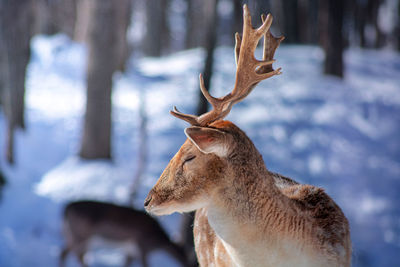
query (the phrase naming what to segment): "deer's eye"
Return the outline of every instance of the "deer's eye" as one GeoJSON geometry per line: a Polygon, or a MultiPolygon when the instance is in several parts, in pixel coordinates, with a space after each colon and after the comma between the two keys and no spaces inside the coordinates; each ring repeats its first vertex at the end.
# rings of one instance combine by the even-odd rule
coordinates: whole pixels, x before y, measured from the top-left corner
{"type": "Polygon", "coordinates": [[[183,164],[187,163],[193,160],[196,156],[191,156],[187,157],[184,161],[183,164]]]}

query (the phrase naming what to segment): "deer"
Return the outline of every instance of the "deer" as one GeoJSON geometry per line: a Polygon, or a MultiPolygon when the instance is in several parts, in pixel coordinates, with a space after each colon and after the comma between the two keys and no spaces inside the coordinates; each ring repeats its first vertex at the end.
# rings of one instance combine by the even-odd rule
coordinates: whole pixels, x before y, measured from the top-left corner
{"type": "Polygon", "coordinates": [[[86,252],[90,249],[91,243],[97,240],[105,244],[122,247],[126,251],[125,267],[130,266],[136,258],[140,258],[143,267],[149,266],[147,259],[149,253],[161,249],[166,251],[179,262],[183,266],[189,266],[189,264],[183,247],[171,241],[168,236],[156,220],[143,211],[110,203],[86,200],[69,203],[64,210],[63,229],[63,233],[66,243],[60,255],[60,266],[64,266],[66,258],[70,252],[74,252],[82,266],[87,266],[84,259],[86,252]]]}
{"type": "Polygon", "coordinates": [[[301,184],[292,179],[268,170],[261,155],[247,135],[233,123],[224,119],[231,110],[232,106],[245,98],[260,81],[281,74],[281,68],[274,69],[272,65],[275,52],[284,37],[276,37],[271,34],[270,29],[273,17],[269,14],[261,16],[262,26],[253,29],[249,8],[244,4],[243,11],[243,33],[241,38],[237,32],[235,45],[236,75],[233,90],[223,97],[214,97],[205,89],[201,73],[199,77],[201,91],[212,107],[211,111],[198,116],[182,113],[175,106],[170,114],[189,123],[189,127],[184,130],[187,139],[166,167],[144,201],[146,211],[157,216],[195,211],[195,217],[193,230],[195,249],[200,266],[272,266],[276,267],[291,266],[333,266],[350,266],[351,256],[351,245],[349,224],[342,210],[323,189],[312,185],[301,184]],[[257,60],[254,55],[258,42],[264,37],[262,60],[257,60]]]}

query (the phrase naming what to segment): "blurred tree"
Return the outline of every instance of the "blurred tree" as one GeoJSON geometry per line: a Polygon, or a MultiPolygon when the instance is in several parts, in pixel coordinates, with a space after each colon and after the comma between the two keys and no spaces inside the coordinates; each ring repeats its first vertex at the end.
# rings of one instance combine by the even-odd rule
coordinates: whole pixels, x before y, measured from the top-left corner
{"type": "Polygon", "coordinates": [[[89,22],[91,21],[91,17],[92,13],[90,9],[91,9],[91,5],[90,0],[78,0],[77,2],[77,6],[76,25],[74,31],[73,39],[76,41],[83,43],[87,42],[88,36],[88,32],[89,22]]]}
{"type": "Polygon", "coordinates": [[[369,23],[373,26],[375,34],[375,38],[373,45],[374,48],[379,48],[383,47],[385,41],[385,37],[383,33],[380,28],[378,18],[379,13],[379,9],[381,5],[383,2],[383,0],[369,0],[368,3],[368,18],[370,18],[369,23]]]}
{"type": "Polygon", "coordinates": [[[299,34],[298,27],[300,26],[298,22],[298,1],[296,0],[287,0],[282,2],[283,14],[284,16],[281,18],[279,18],[284,20],[284,27],[285,43],[298,43],[299,41],[299,34]]]}
{"type": "Polygon", "coordinates": [[[127,32],[130,25],[131,20],[132,16],[132,0],[119,0],[117,7],[117,25],[118,23],[117,32],[117,49],[118,53],[117,60],[117,69],[121,71],[125,71],[127,63],[132,52],[132,47],[129,43],[127,32]]]}
{"type": "Polygon", "coordinates": [[[157,57],[161,55],[163,48],[168,47],[169,41],[169,30],[167,18],[168,4],[168,0],[145,0],[146,18],[146,33],[144,37],[143,42],[142,50],[146,55],[151,56],[157,57]]]}
{"type": "Polygon", "coordinates": [[[351,9],[355,10],[354,21],[354,26],[357,33],[358,40],[361,47],[370,47],[379,48],[383,46],[385,42],[385,37],[384,33],[380,29],[378,17],[379,13],[379,9],[383,2],[383,0],[352,0],[351,3],[351,9]],[[372,28],[373,34],[372,34],[371,30],[372,28]],[[371,39],[372,35],[374,37],[371,39]],[[366,34],[369,32],[370,34],[366,34]]]}
{"type": "Polygon", "coordinates": [[[285,28],[284,23],[285,10],[283,8],[283,2],[281,1],[275,0],[271,0],[270,4],[271,8],[271,13],[274,17],[274,21],[271,27],[271,31],[276,31],[275,35],[282,35],[286,36],[285,28]]]}
{"type": "Polygon", "coordinates": [[[118,46],[117,42],[118,34],[118,5],[121,1],[97,0],[89,2],[90,19],[88,27],[88,34],[87,38],[89,53],[87,72],[87,98],[85,118],[83,136],[80,154],[82,158],[92,159],[97,158],[111,158],[111,102],[112,80],[113,74],[117,68],[117,64],[118,46]]]}
{"type": "Polygon", "coordinates": [[[134,206],[134,201],[138,192],[139,187],[141,183],[146,170],[147,161],[148,157],[148,141],[147,122],[148,120],[146,112],[146,97],[145,90],[139,90],[139,118],[140,122],[139,131],[139,143],[137,161],[136,170],[133,179],[133,181],[130,188],[129,205],[134,206]]]}
{"type": "Polygon", "coordinates": [[[366,47],[365,35],[366,17],[366,1],[354,0],[351,1],[352,5],[352,9],[354,10],[354,22],[355,32],[357,33],[359,44],[362,47],[366,47]]]}
{"type": "Polygon", "coordinates": [[[78,0],[60,1],[50,0],[35,0],[33,6],[34,18],[34,34],[55,34],[61,32],[67,34],[71,38],[73,37],[77,12],[77,4],[78,0]]]}
{"type": "MultiPolygon", "coordinates": [[[[117,54],[117,67],[119,71],[124,71],[132,49],[127,38],[127,32],[131,21],[132,9],[132,0],[114,0],[116,3],[115,11],[117,15],[116,16],[116,22],[117,26],[115,28],[117,36],[117,42],[116,46],[117,54]]],[[[77,0],[77,10],[76,21],[73,36],[74,40],[84,43],[88,43],[88,29],[91,19],[91,4],[90,2],[94,0],[77,0]]]]}
{"type": "Polygon", "coordinates": [[[203,17],[204,9],[204,2],[200,0],[187,0],[186,20],[185,49],[189,49],[201,46],[204,39],[204,32],[205,34],[204,24],[205,22],[203,17]]]}
{"type": "Polygon", "coordinates": [[[342,30],[343,26],[344,0],[328,0],[324,1],[320,1],[319,15],[320,35],[320,41],[325,52],[324,73],[334,75],[339,77],[343,77],[343,34],[342,30]]]}
{"type": "Polygon", "coordinates": [[[318,3],[321,1],[315,0],[289,0],[285,1],[275,0],[269,0],[269,5],[264,7],[274,16],[274,22],[272,27],[272,31],[277,31],[275,35],[285,35],[285,43],[318,43],[318,3]]]}
{"type": "Polygon", "coordinates": [[[4,187],[7,183],[7,181],[1,170],[0,171],[0,202],[2,198],[2,191],[4,187]]]}
{"type": "Polygon", "coordinates": [[[400,0],[398,0],[397,15],[397,27],[396,25],[395,33],[397,37],[397,48],[400,52],[400,0]]]}
{"type": "Polygon", "coordinates": [[[231,30],[232,42],[234,45],[235,41],[235,37],[236,32],[240,33],[242,31],[243,19],[243,4],[242,0],[232,0],[233,4],[232,19],[233,21],[231,30]]]}
{"type": "Polygon", "coordinates": [[[25,79],[26,71],[30,56],[30,40],[32,36],[32,27],[33,17],[31,0],[22,0],[18,1],[8,0],[0,0],[0,86],[3,109],[7,119],[6,150],[6,158],[9,163],[14,163],[14,133],[16,128],[25,128],[24,113],[25,79]]]}
{"type": "Polygon", "coordinates": [[[299,43],[311,43],[315,44],[318,43],[318,31],[316,25],[318,25],[318,0],[298,0],[298,16],[297,20],[298,34],[298,39],[299,43]]]}
{"type": "MultiPolygon", "coordinates": [[[[252,17],[252,23],[255,27],[261,25],[261,17],[260,19],[261,14],[265,13],[266,14],[271,13],[270,8],[271,10],[270,1],[271,0],[252,0],[254,1],[249,1],[248,4],[251,14],[255,14],[252,17]]],[[[239,31],[240,33],[242,29],[240,27],[239,31]]]]}
{"type": "MultiPolygon", "coordinates": [[[[211,85],[212,72],[214,63],[214,51],[216,46],[217,40],[217,34],[218,16],[217,12],[218,0],[207,0],[203,2],[204,4],[204,13],[203,20],[205,21],[206,33],[204,43],[204,47],[206,51],[206,55],[205,62],[202,73],[203,73],[204,83],[205,87],[210,91],[211,85]]],[[[207,112],[208,108],[208,103],[201,91],[199,87],[199,101],[197,107],[197,114],[199,115],[207,112]]]]}

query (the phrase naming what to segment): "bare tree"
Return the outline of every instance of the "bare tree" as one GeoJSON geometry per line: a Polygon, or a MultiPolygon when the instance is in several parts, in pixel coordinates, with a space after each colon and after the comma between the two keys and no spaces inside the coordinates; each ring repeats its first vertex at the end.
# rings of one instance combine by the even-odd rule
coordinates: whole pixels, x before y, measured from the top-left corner
{"type": "Polygon", "coordinates": [[[353,22],[358,39],[360,47],[370,47],[379,48],[383,46],[385,42],[386,37],[380,28],[378,20],[379,9],[384,0],[367,0],[363,1],[359,0],[350,1],[350,9],[354,10],[353,22]],[[365,34],[367,26],[371,27],[375,32],[374,37],[372,40],[365,34]]]}
{"type": "Polygon", "coordinates": [[[374,48],[381,48],[384,44],[385,40],[385,36],[381,29],[380,28],[378,20],[378,16],[379,10],[380,7],[383,2],[383,0],[369,0],[368,3],[368,18],[370,18],[370,23],[373,27],[375,32],[375,39],[373,45],[374,48]]]}
{"type": "Polygon", "coordinates": [[[320,13],[320,41],[325,52],[324,73],[334,75],[339,77],[343,77],[343,34],[342,30],[343,26],[344,0],[329,0],[325,1],[321,1],[319,13],[320,13]]]}
{"type": "Polygon", "coordinates": [[[204,27],[205,21],[203,16],[204,12],[204,2],[200,0],[187,0],[186,21],[185,45],[185,49],[189,49],[201,46],[204,39],[204,33],[205,35],[204,27]]]}
{"type": "Polygon", "coordinates": [[[242,11],[242,7],[243,5],[242,0],[232,0],[233,7],[232,18],[233,21],[231,31],[232,41],[233,45],[235,43],[235,39],[234,37],[236,32],[240,32],[242,28],[243,22],[242,11]]]}
{"type": "Polygon", "coordinates": [[[162,54],[162,49],[168,46],[168,41],[169,32],[167,20],[167,14],[168,0],[145,0],[146,18],[146,33],[144,37],[143,44],[143,50],[146,55],[158,57],[162,54]]]}
{"type": "MultiPolygon", "coordinates": [[[[208,0],[204,2],[204,20],[206,23],[206,36],[205,40],[204,45],[206,52],[206,57],[204,66],[202,71],[204,79],[204,84],[206,88],[211,88],[211,83],[212,71],[214,63],[214,51],[216,46],[217,40],[217,10],[218,0],[208,0]]],[[[208,109],[208,103],[201,92],[199,87],[199,100],[197,108],[197,114],[201,114],[205,113],[208,109]]]]}
{"type": "MultiPolygon", "coordinates": [[[[114,0],[115,4],[116,20],[117,42],[117,66],[118,70],[124,71],[128,60],[132,50],[127,38],[127,31],[130,24],[132,11],[132,0],[114,0]]],[[[91,19],[91,0],[77,0],[77,11],[75,27],[73,36],[74,40],[84,43],[88,42],[88,32],[89,26],[91,19]]]]}
{"type": "Polygon", "coordinates": [[[67,34],[71,39],[73,36],[76,19],[77,9],[78,11],[77,4],[78,0],[60,1],[37,0],[33,1],[34,25],[34,34],[54,34],[60,32],[67,34]]]}
{"type": "Polygon", "coordinates": [[[25,128],[24,108],[25,82],[26,70],[30,56],[30,39],[32,35],[32,23],[33,19],[32,12],[32,4],[31,0],[12,1],[13,0],[0,0],[0,80],[1,98],[5,115],[7,119],[6,150],[6,158],[9,163],[14,163],[14,133],[16,128],[25,128]]]}
{"type": "Polygon", "coordinates": [[[4,187],[7,183],[6,177],[4,175],[1,170],[0,168],[0,202],[2,198],[2,191],[4,187]]]}
{"type": "Polygon", "coordinates": [[[282,6],[285,15],[283,16],[284,22],[285,43],[297,43],[299,42],[298,29],[298,1],[296,0],[289,0],[285,1],[282,1],[282,6]]]}
{"type": "Polygon", "coordinates": [[[87,42],[88,32],[89,22],[90,22],[92,18],[91,17],[92,14],[91,9],[91,5],[90,0],[78,0],[77,5],[76,26],[74,30],[74,33],[73,38],[75,41],[82,42],[82,43],[87,42]]]}
{"type": "Polygon", "coordinates": [[[398,1],[397,12],[398,15],[397,20],[397,25],[395,31],[395,33],[397,37],[397,50],[400,51],[400,0],[398,1]]]}
{"type": "Polygon", "coordinates": [[[87,100],[83,136],[80,154],[81,157],[90,159],[97,158],[111,158],[111,102],[112,80],[113,74],[117,67],[117,57],[118,53],[117,48],[118,28],[117,17],[118,14],[117,9],[118,2],[106,0],[98,0],[94,1],[90,1],[90,15],[91,19],[88,28],[88,38],[89,56],[87,70],[87,100]]]}
{"type": "Polygon", "coordinates": [[[133,206],[134,201],[136,197],[138,191],[137,191],[142,181],[146,168],[148,156],[148,140],[147,125],[146,102],[146,98],[144,90],[140,90],[140,97],[139,101],[140,105],[139,110],[139,117],[140,121],[139,132],[139,142],[136,171],[134,175],[133,182],[131,186],[129,200],[129,204],[133,206]]]}
{"type": "Polygon", "coordinates": [[[129,43],[127,36],[127,32],[131,21],[132,11],[132,0],[119,0],[117,7],[117,24],[119,25],[117,29],[117,49],[118,53],[117,60],[117,69],[121,71],[125,71],[128,60],[132,49],[129,43]]]}

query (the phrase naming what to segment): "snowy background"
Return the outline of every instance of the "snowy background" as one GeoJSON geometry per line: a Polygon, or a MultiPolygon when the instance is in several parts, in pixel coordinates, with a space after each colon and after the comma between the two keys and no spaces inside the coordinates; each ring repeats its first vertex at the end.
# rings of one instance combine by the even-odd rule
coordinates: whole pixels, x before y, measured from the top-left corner
{"type": "MultiPolygon", "coordinates": [[[[115,75],[113,97],[113,162],[83,161],[76,156],[80,143],[85,101],[85,84],[84,80],[86,51],[84,46],[74,43],[62,34],[51,37],[36,36],[32,41],[33,54],[28,70],[26,103],[27,131],[18,133],[16,140],[16,166],[10,167],[2,161],[1,167],[8,181],[2,192],[0,207],[0,267],[36,266],[56,266],[59,252],[63,242],[61,234],[61,216],[63,207],[68,201],[84,198],[97,199],[126,204],[138,161],[139,127],[139,98],[144,97],[148,119],[149,162],[135,204],[139,210],[147,193],[171,158],[185,140],[184,132],[185,123],[169,115],[169,110],[175,105],[185,113],[194,113],[197,99],[198,76],[204,55],[202,50],[191,50],[156,59],[145,58],[132,60],[126,73],[115,75]]],[[[275,66],[283,68],[283,74],[260,83],[248,98],[234,108],[228,118],[245,131],[263,155],[266,164],[269,169],[303,182],[323,187],[341,207],[350,221],[353,246],[353,266],[400,266],[400,99],[400,54],[390,51],[381,51],[350,49],[345,52],[345,76],[343,80],[322,75],[321,70],[324,55],[321,49],[313,46],[282,46],[277,50],[275,66]]],[[[213,95],[220,96],[230,91],[233,85],[235,67],[232,47],[219,47],[216,52],[216,62],[213,79],[213,95]]],[[[106,253],[97,250],[87,256],[92,266],[114,266],[120,264],[122,259],[118,250],[106,253]]],[[[158,218],[173,239],[179,238],[179,214],[158,218]]],[[[163,252],[152,255],[150,263],[154,266],[177,266],[176,262],[163,252]]],[[[0,113],[0,140],[5,140],[5,119],[0,113]]],[[[67,266],[77,266],[76,258],[70,256],[67,266]]],[[[0,151],[5,149],[1,142],[0,151]]]]}

